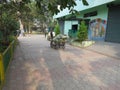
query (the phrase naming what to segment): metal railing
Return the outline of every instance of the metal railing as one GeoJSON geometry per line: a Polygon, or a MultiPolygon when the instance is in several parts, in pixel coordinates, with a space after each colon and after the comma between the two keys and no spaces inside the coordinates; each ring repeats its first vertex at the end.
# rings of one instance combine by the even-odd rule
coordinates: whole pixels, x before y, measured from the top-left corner
{"type": "Polygon", "coordinates": [[[3,53],[0,53],[0,90],[2,90],[2,87],[5,81],[5,74],[9,66],[10,61],[12,60],[14,49],[16,45],[16,40],[12,41],[12,42],[8,47],[3,53]]]}

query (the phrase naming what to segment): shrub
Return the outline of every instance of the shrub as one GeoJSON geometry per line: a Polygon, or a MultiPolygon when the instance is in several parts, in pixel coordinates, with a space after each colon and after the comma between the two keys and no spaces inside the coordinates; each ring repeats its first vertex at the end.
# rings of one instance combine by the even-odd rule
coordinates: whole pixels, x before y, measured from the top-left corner
{"type": "Polygon", "coordinates": [[[20,25],[17,19],[14,17],[5,12],[3,12],[0,18],[0,22],[1,20],[0,25],[0,52],[3,52],[7,47],[10,43],[11,42],[15,39],[14,36],[16,34],[16,30],[18,30],[20,25]]]}
{"type": "Polygon", "coordinates": [[[54,32],[55,30],[55,32],[56,37],[59,33],[60,35],[60,28],[59,24],[56,24],[55,27],[54,32]]]}
{"type": "Polygon", "coordinates": [[[10,34],[11,35],[15,35],[16,31],[17,30],[18,30],[20,25],[18,21],[13,17],[7,14],[8,13],[3,13],[2,16],[2,18],[0,18],[1,21],[0,28],[3,38],[2,39],[7,42],[8,42],[10,34]]]}
{"type": "Polygon", "coordinates": [[[85,21],[81,21],[81,25],[80,23],[79,28],[77,34],[78,40],[81,42],[87,39],[88,31],[87,30],[87,26],[85,25],[85,21]]]}
{"type": "Polygon", "coordinates": [[[9,42],[11,42],[16,39],[16,37],[12,35],[10,35],[9,38],[9,42]]]}
{"type": "Polygon", "coordinates": [[[4,52],[7,47],[8,46],[1,46],[0,49],[0,53],[4,52]]]}

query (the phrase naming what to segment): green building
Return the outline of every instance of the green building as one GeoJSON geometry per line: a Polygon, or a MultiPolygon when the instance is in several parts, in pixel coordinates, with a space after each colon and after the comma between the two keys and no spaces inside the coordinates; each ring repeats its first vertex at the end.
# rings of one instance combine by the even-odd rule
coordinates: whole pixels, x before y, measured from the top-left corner
{"type": "Polygon", "coordinates": [[[72,37],[76,37],[76,33],[78,28],[78,25],[80,25],[80,23],[83,19],[85,21],[88,28],[88,39],[93,40],[100,40],[110,42],[115,42],[120,43],[120,0],[87,0],[89,4],[89,6],[84,6],[81,1],[77,0],[76,0],[77,6],[75,6],[75,8],[78,12],[79,10],[79,15],[74,15],[70,14],[68,9],[66,9],[62,11],[53,17],[57,19],[60,25],[61,33],[68,35],[72,34],[72,37]]]}

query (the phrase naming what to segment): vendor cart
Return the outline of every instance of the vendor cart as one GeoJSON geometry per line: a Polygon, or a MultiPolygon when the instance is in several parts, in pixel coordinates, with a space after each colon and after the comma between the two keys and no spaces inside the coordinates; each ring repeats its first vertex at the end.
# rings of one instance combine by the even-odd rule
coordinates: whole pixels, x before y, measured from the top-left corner
{"type": "Polygon", "coordinates": [[[50,47],[56,49],[60,48],[65,49],[65,45],[67,38],[67,36],[62,34],[59,34],[53,38],[50,42],[50,47]]]}

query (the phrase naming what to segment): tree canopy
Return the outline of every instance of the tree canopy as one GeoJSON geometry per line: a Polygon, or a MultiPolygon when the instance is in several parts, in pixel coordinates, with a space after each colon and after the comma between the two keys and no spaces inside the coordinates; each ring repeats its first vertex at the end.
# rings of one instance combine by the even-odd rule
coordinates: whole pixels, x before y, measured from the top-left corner
{"type": "MultiPolygon", "coordinates": [[[[42,13],[43,12],[46,10],[51,12],[53,14],[51,15],[56,14],[67,7],[69,10],[72,10],[73,7],[76,6],[76,2],[75,1],[77,0],[0,0],[0,3],[4,3],[11,2],[17,3],[18,6],[24,6],[26,4],[33,2],[33,1],[36,2],[36,5],[42,13]],[[59,4],[60,8],[58,10],[58,6],[59,4]]],[[[79,0],[82,1],[84,5],[88,5],[87,1],[85,0],[79,0]]]]}
{"type": "MultiPolygon", "coordinates": [[[[0,18],[4,17],[3,16],[3,13],[5,13],[11,16],[15,19],[21,19],[22,22],[26,28],[27,29],[29,29],[31,25],[35,20],[36,19],[42,23],[43,25],[41,26],[44,26],[44,22],[47,26],[47,23],[51,24],[49,23],[52,21],[52,17],[53,15],[58,13],[64,9],[67,8],[72,12],[74,6],[76,6],[76,2],[75,1],[77,0],[0,0],[0,13],[1,17],[0,18]],[[59,9],[58,7],[59,4],[59,9]]],[[[80,0],[82,1],[84,5],[88,5],[87,1],[85,0],[80,0]]],[[[2,21],[1,24],[2,26],[2,21]]]]}

